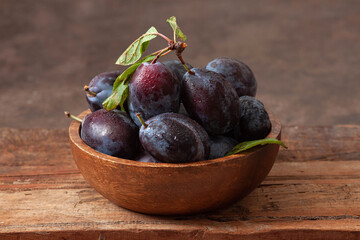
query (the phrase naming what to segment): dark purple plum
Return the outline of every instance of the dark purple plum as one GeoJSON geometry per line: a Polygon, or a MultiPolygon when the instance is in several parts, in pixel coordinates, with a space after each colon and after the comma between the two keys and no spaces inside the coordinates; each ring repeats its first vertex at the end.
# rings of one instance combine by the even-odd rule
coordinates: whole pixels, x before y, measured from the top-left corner
{"type": "MultiPolygon", "coordinates": [[[[163,64],[177,77],[179,81],[182,81],[183,75],[187,72],[185,68],[180,61],[181,60],[175,59],[173,60],[164,61],[163,64]]],[[[186,63],[186,64],[189,68],[189,69],[193,68],[190,64],[186,63]]]]}
{"type": "Polygon", "coordinates": [[[201,140],[204,147],[204,156],[209,156],[210,152],[210,139],[208,134],[204,128],[199,124],[195,121],[190,118],[187,115],[181,114],[166,113],[159,116],[158,119],[165,118],[174,118],[185,125],[193,131],[197,133],[201,140]]]}
{"type": "Polygon", "coordinates": [[[95,111],[103,108],[102,104],[111,94],[113,89],[113,85],[116,79],[121,73],[120,71],[115,71],[111,72],[105,72],[98,75],[93,78],[90,82],[88,86],[90,91],[97,94],[94,96],[92,95],[87,92],[86,94],[86,98],[89,105],[90,110],[93,112],[95,111]]]}
{"type": "Polygon", "coordinates": [[[240,117],[239,99],[235,90],[231,85],[222,75],[205,69],[194,68],[190,70],[195,74],[185,73],[182,86],[182,93],[181,98],[186,110],[191,118],[195,119],[199,123],[201,124],[210,135],[220,135],[225,133],[231,131],[238,122],[240,117]]]}
{"type": "Polygon", "coordinates": [[[209,154],[209,138],[205,130],[195,121],[183,115],[175,113],[166,113],[153,117],[146,121],[146,125],[141,127],[139,134],[140,141],[145,150],[151,154],[155,158],[162,162],[173,163],[183,163],[199,161],[207,159],[209,154]]]}
{"type": "Polygon", "coordinates": [[[222,57],[213,60],[207,64],[206,69],[216,72],[220,74],[224,75],[225,79],[229,81],[235,89],[239,97],[244,95],[255,96],[257,89],[257,83],[253,73],[249,67],[241,61],[232,58],[222,57]]]}
{"type": "Polygon", "coordinates": [[[100,109],[90,114],[82,121],[81,136],[82,140],[88,145],[98,151],[109,155],[129,159],[135,157],[139,150],[140,144],[138,134],[138,127],[135,125],[127,114],[118,110],[107,111],[104,109],[100,109]]]}
{"type": "Polygon", "coordinates": [[[253,97],[249,96],[243,96],[238,99],[240,100],[241,116],[239,123],[236,126],[233,131],[233,135],[235,139],[241,142],[243,141],[247,141],[261,139],[265,138],[271,130],[271,123],[267,112],[263,104],[257,99],[253,97]]]}
{"type": "Polygon", "coordinates": [[[131,117],[138,126],[142,125],[135,114],[140,113],[144,120],[148,119],[159,114],[167,112],[178,112],[180,105],[180,83],[176,77],[170,72],[166,66],[159,62],[153,64],[145,62],[138,67],[129,83],[128,108],[131,117]]]}
{"type": "Polygon", "coordinates": [[[160,161],[156,159],[151,155],[147,152],[146,151],[142,151],[139,155],[136,156],[134,160],[139,162],[152,163],[160,163],[160,161]]]}
{"type": "Polygon", "coordinates": [[[223,157],[239,143],[239,142],[232,138],[220,135],[213,135],[215,136],[210,136],[210,152],[209,159],[214,159],[223,157]]]}

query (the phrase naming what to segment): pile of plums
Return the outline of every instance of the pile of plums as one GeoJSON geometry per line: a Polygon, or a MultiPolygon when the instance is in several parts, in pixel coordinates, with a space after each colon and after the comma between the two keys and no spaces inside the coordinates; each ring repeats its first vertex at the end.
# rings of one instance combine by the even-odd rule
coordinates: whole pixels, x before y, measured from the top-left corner
{"type": "Polygon", "coordinates": [[[86,88],[86,98],[92,112],[83,119],[80,134],[84,142],[99,152],[122,158],[144,162],[186,163],[222,157],[235,146],[241,142],[265,138],[271,129],[271,125],[268,114],[260,101],[255,98],[257,84],[254,75],[248,66],[235,59],[222,57],[209,62],[205,68],[193,68],[189,65],[191,71],[187,72],[179,60],[141,64],[134,73],[128,85],[129,91],[126,108],[128,113],[116,109],[111,111],[103,110],[102,103],[112,92],[114,82],[121,73],[117,71],[103,73],[93,78],[86,88]]]}

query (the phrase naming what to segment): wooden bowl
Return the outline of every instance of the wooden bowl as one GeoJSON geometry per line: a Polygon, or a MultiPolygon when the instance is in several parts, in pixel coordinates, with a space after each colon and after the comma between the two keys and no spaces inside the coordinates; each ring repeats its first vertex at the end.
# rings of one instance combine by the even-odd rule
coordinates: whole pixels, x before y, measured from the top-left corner
{"type": "MultiPolygon", "coordinates": [[[[96,151],[83,142],[79,135],[80,123],[73,121],[70,126],[69,131],[71,149],[75,162],[86,181],[107,199],[124,208],[147,214],[166,215],[190,214],[214,210],[228,205],[244,197],[257,187],[269,173],[277,156],[279,145],[271,144],[257,147],[249,150],[244,153],[216,159],[184,164],[154,163],[146,163],[114,157],[96,151]]],[[[281,125],[279,121],[273,114],[269,113],[272,129],[266,138],[276,138],[280,140],[281,130],[281,125]]],[[[91,111],[87,110],[78,116],[82,118],[91,111]]]]}

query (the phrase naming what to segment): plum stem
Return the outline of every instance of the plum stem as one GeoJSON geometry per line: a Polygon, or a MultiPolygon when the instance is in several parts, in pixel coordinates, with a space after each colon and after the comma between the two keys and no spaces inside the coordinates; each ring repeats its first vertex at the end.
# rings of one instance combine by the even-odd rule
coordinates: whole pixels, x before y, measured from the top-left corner
{"type": "Polygon", "coordinates": [[[173,41],[164,35],[160,33],[156,33],[156,35],[160,36],[169,42],[169,43],[173,41]]]}
{"type": "Polygon", "coordinates": [[[172,51],[168,49],[170,48],[168,47],[165,48],[156,52],[157,53],[156,57],[152,60],[151,64],[157,63],[155,62],[161,57],[169,53],[170,52],[172,51]]]}
{"type": "Polygon", "coordinates": [[[66,111],[64,113],[66,117],[70,118],[81,123],[82,123],[82,119],[79,118],[73,115],[66,111]]]}
{"type": "Polygon", "coordinates": [[[187,44],[182,42],[177,42],[175,45],[176,55],[188,73],[192,75],[195,75],[195,73],[189,69],[182,57],[182,52],[184,51],[187,46],[187,44]]]}
{"type": "Polygon", "coordinates": [[[139,120],[144,128],[145,129],[148,125],[144,122],[143,118],[142,118],[140,113],[137,113],[136,115],[139,120]]]}
{"type": "Polygon", "coordinates": [[[84,89],[90,96],[94,97],[98,94],[90,90],[88,85],[86,85],[85,84],[84,89]]]}

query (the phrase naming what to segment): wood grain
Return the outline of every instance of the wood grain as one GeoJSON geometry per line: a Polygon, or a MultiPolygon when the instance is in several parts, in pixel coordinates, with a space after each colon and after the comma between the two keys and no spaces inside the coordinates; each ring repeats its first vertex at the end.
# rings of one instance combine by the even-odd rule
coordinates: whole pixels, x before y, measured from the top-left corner
{"type": "Polygon", "coordinates": [[[38,130],[0,129],[0,239],[144,239],[237,239],[241,237],[249,239],[360,239],[360,148],[359,144],[360,126],[304,127],[293,127],[283,128],[283,138],[290,149],[280,151],[278,159],[269,175],[261,185],[247,197],[228,208],[209,213],[189,216],[165,217],[144,215],[123,209],[109,202],[87,184],[79,173],[72,159],[68,143],[67,130],[38,130]]]}

